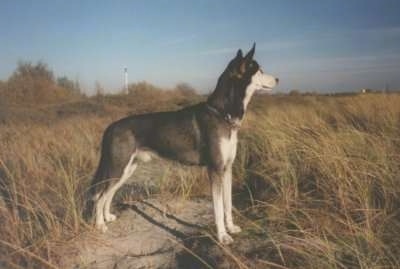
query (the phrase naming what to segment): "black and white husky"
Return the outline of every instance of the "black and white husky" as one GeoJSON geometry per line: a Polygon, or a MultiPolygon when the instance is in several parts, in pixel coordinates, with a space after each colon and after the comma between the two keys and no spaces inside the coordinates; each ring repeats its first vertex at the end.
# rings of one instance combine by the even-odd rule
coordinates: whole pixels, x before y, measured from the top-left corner
{"type": "Polygon", "coordinates": [[[233,223],[232,214],[232,165],[235,158],[237,146],[237,133],[250,100],[256,90],[271,90],[278,82],[278,78],[263,73],[259,65],[253,58],[255,46],[243,58],[242,51],[238,50],[236,57],[232,60],[219,78],[215,89],[206,101],[177,111],[162,112],[130,116],[117,121],[108,126],[103,136],[100,163],[91,184],[91,197],[96,227],[103,231],[107,230],[106,222],[114,221],[117,217],[110,213],[112,199],[117,190],[131,177],[137,166],[139,161],[149,161],[154,153],[162,157],[178,161],[185,164],[207,166],[212,188],[212,196],[215,220],[218,240],[225,245],[234,241],[228,233],[237,233],[241,231],[240,227],[233,223]]]}

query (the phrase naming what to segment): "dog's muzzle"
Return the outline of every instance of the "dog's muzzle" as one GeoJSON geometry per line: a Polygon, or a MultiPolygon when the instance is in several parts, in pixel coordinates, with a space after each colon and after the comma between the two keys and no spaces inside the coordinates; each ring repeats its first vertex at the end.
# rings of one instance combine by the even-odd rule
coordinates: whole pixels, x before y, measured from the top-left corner
{"type": "Polygon", "coordinates": [[[279,83],[279,79],[272,76],[268,74],[263,73],[261,69],[255,73],[252,78],[252,84],[254,84],[254,87],[258,90],[270,91],[273,88],[279,83]]]}

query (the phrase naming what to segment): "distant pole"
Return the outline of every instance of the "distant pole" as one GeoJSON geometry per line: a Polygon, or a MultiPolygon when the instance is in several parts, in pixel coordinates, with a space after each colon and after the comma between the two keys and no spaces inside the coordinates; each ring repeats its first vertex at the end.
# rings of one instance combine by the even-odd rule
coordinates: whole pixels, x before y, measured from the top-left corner
{"type": "Polygon", "coordinates": [[[128,74],[127,67],[125,67],[124,70],[124,79],[125,77],[124,83],[125,81],[124,85],[124,89],[126,94],[128,94],[128,74]]]}

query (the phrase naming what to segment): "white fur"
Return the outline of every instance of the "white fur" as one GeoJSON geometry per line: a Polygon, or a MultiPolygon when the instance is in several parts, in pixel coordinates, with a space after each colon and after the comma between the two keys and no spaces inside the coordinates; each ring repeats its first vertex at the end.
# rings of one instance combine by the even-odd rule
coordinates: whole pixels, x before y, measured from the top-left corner
{"type": "Polygon", "coordinates": [[[244,109],[246,109],[248,104],[249,103],[251,98],[256,90],[263,90],[270,91],[274,87],[277,85],[277,81],[275,77],[271,76],[272,75],[264,74],[260,68],[253,76],[251,80],[251,83],[247,86],[244,101],[243,99],[244,109]]]}
{"type": "Polygon", "coordinates": [[[241,231],[241,228],[233,223],[232,212],[232,166],[228,166],[224,174],[223,179],[223,198],[224,210],[226,227],[230,233],[237,233],[241,231]]]}
{"type": "Polygon", "coordinates": [[[96,200],[95,209],[95,222],[96,228],[102,231],[103,232],[107,231],[107,226],[105,225],[104,214],[105,197],[106,196],[102,195],[96,200]]]}
{"type": "Polygon", "coordinates": [[[228,244],[234,241],[227,233],[224,223],[224,215],[225,217],[226,225],[229,231],[234,233],[240,231],[239,227],[233,224],[232,215],[232,199],[231,192],[232,188],[231,177],[231,168],[236,155],[237,143],[237,130],[232,130],[229,138],[222,137],[219,144],[220,148],[221,156],[225,167],[225,171],[222,177],[222,183],[215,179],[213,182],[212,191],[214,208],[215,220],[217,228],[217,233],[218,239],[221,243],[228,244]]]}
{"type": "Polygon", "coordinates": [[[237,130],[232,130],[229,138],[222,137],[220,141],[220,151],[222,156],[223,162],[225,166],[230,165],[232,164],[234,160],[236,155],[237,139],[237,130]]]}
{"type": "Polygon", "coordinates": [[[135,170],[137,166],[137,164],[133,162],[136,156],[136,152],[132,154],[128,163],[125,167],[122,175],[118,182],[113,185],[109,188],[99,198],[96,203],[96,227],[104,232],[107,230],[107,226],[105,225],[105,221],[109,222],[115,220],[116,216],[110,213],[111,204],[113,197],[118,189],[125,183],[127,179],[129,179],[135,170]]]}
{"type": "Polygon", "coordinates": [[[223,187],[221,183],[218,179],[213,179],[212,184],[212,194],[214,211],[215,223],[216,224],[218,241],[224,244],[228,244],[234,241],[233,240],[228,234],[227,234],[224,223],[223,196],[223,187]]]}
{"type": "Polygon", "coordinates": [[[137,154],[137,159],[143,162],[147,162],[151,160],[152,158],[152,153],[149,151],[138,151],[137,154]]]}

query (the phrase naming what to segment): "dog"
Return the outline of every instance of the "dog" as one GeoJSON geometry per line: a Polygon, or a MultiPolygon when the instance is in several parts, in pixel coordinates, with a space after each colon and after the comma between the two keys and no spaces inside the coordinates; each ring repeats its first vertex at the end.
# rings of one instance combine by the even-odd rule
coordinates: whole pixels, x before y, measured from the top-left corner
{"type": "Polygon", "coordinates": [[[249,102],[256,90],[270,90],[278,84],[279,80],[273,76],[263,73],[259,65],[253,58],[255,51],[255,44],[244,57],[240,48],[219,78],[215,89],[209,96],[205,102],[190,106],[177,111],[161,112],[130,116],[114,122],[107,127],[103,135],[100,161],[96,172],[90,185],[92,206],[91,212],[94,213],[95,226],[103,232],[107,230],[106,222],[114,221],[117,217],[110,212],[112,200],[115,193],[132,175],[140,161],[146,162],[151,160],[153,154],[189,165],[206,166],[211,183],[213,207],[218,241],[223,244],[229,244],[234,241],[229,234],[239,233],[242,229],[234,224],[232,216],[232,165],[235,159],[237,146],[238,132],[249,102]]]}

